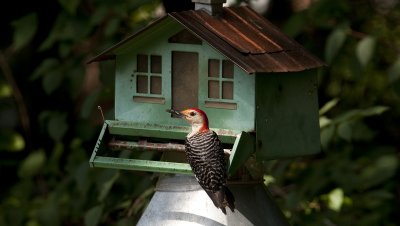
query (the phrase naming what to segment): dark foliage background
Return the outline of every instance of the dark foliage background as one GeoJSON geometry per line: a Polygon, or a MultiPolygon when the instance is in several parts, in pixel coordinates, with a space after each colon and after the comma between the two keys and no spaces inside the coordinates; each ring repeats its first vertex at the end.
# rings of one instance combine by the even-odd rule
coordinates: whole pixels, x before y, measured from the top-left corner
{"type": "MultiPolygon", "coordinates": [[[[113,64],[108,62],[87,65],[87,60],[163,14],[163,1],[168,12],[190,8],[192,4],[179,1],[119,0],[111,1],[89,0],[28,1],[16,0],[1,8],[0,17],[1,31],[0,42],[0,166],[2,185],[0,189],[0,225],[52,226],[63,225],[134,225],[153,193],[153,179],[151,174],[88,168],[88,160],[103,121],[96,106],[101,105],[107,118],[113,118],[113,64]]],[[[398,0],[317,0],[272,0],[267,10],[257,9],[285,32],[329,64],[319,75],[321,142],[322,151],[319,155],[293,159],[263,162],[265,183],[292,225],[399,225],[400,193],[399,177],[400,117],[400,5],[398,0]]],[[[254,6],[256,1],[248,1],[254,6]]]]}

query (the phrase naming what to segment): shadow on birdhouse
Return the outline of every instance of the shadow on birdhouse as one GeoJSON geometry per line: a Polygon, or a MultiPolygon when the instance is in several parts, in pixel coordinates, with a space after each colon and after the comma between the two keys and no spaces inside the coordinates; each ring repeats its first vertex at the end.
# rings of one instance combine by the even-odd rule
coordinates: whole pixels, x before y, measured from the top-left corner
{"type": "Polygon", "coordinates": [[[165,109],[182,109],[192,107],[203,109],[208,115],[211,129],[215,131],[227,148],[231,149],[229,173],[234,173],[254,152],[257,159],[262,160],[285,158],[314,154],[320,151],[317,84],[317,69],[325,64],[305,50],[301,45],[281,32],[280,30],[247,6],[227,8],[211,6],[207,8],[199,2],[194,10],[172,13],[166,15],[90,60],[90,63],[105,60],[115,60],[115,120],[106,120],[89,163],[94,167],[101,167],[173,173],[191,173],[190,166],[185,163],[143,160],[117,157],[111,150],[172,151],[184,151],[183,141],[190,128],[181,120],[175,118],[166,113],[165,109]]]}

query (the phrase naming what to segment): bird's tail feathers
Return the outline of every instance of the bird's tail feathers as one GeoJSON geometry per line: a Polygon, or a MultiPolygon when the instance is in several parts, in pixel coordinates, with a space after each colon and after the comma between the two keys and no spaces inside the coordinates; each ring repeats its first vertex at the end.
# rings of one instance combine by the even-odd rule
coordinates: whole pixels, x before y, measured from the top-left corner
{"type": "Polygon", "coordinates": [[[235,199],[232,193],[229,189],[230,188],[228,188],[224,186],[225,192],[225,197],[224,202],[226,207],[227,206],[232,210],[230,211],[234,212],[235,206],[235,199]]]}
{"type": "Polygon", "coordinates": [[[226,186],[222,186],[220,190],[216,192],[208,191],[206,191],[209,196],[213,202],[216,207],[221,209],[221,210],[225,215],[226,213],[226,207],[229,207],[232,212],[234,212],[235,206],[234,204],[235,200],[235,199],[232,193],[226,186]]]}

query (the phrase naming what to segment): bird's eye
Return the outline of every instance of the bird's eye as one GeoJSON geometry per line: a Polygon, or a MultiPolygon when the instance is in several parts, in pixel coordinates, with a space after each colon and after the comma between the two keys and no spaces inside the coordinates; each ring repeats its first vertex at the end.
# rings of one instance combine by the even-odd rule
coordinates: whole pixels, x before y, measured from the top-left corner
{"type": "Polygon", "coordinates": [[[194,112],[190,112],[190,116],[195,116],[197,114],[194,112]]]}

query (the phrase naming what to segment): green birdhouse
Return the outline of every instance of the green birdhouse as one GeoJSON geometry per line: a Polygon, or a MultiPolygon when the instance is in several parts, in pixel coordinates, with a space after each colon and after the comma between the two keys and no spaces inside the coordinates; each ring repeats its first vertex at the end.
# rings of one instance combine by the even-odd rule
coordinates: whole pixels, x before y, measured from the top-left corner
{"type": "Polygon", "coordinates": [[[112,148],[150,150],[183,150],[182,142],[190,129],[184,121],[170,116],[165,110],[171,108],[178,110],[194,107],[200,108],[207,113],[212,131],[216,131],[223,143],[232,149],[230,157],[231,166],[230,173],[235,170],[253,153],[261,160],[285,158],[314,154],[320,151],[317,82],[317,69],[325,64],[295,41],[287,36],[267,20],[248,7],[218,7],[197,2],[197,10],[170,13],[158,19],[143,29],[130,36],[93,58],[90,62],[109,60],[115,60],[115,120],[106,120],[90,162],[92,166],[177,173],[190,173],[190,168],[187,164],[168,162],[125,159],[101,156],[112,148]]]}

